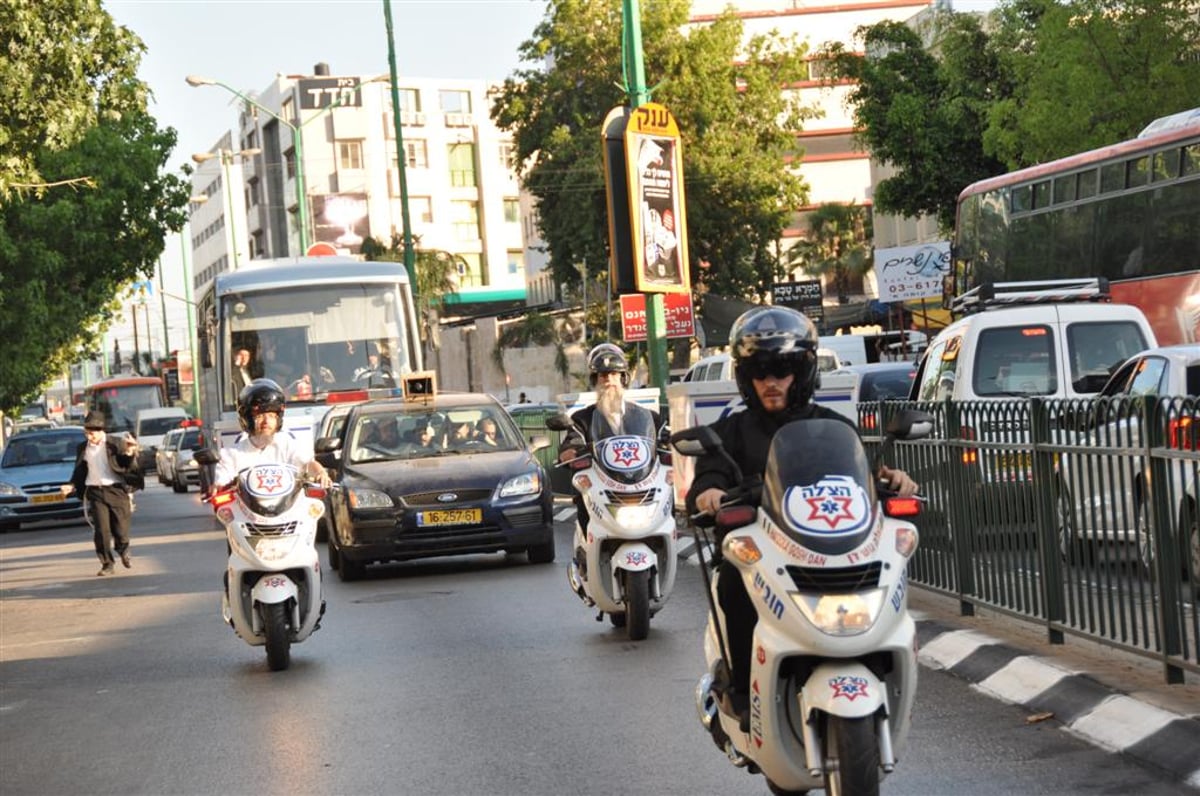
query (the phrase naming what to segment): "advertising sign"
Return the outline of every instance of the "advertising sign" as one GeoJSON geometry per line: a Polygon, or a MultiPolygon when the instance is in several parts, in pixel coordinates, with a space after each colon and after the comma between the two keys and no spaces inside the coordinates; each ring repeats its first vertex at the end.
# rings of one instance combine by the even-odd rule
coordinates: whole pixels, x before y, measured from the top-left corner
{"type": "MultiPolygon", "coordinates": [[[[671,293],[664,296],[665,334],[666,338],[681,338],[692,337],[695,332],[693,307],[690,294],[682,293],[671,293]]],[[[646,297],[642,294],[620,295],[623,336],[624,342],[638,342],[647,340],[646,305],[646,297]]]]}
{"type": "Polygon", "coordinates": [[[330,77],[328,78],[306,78],[298,81],[301,110],[317,110],[328,107],[336,102],[339,107],[361,107],[362,102],[359,77],[330,77]]]}
{"type": "Polygon", "coordinates": [[[949,241],[938,242],[875,250],[875,271],[880,301],[885,303],[943,296],[943,279],[951,273],[951,254],[949,241]]]}
{"type": "Polygon", "coordinates": [[[678,127],[671,113],[663,106],[656,103],[647,103],[630,111],[624,138],[630,202],[630,222],[633,243],[632,252],[637,289],[642,292],[690,293],[688,266],[681,144],[678,127]]]}
{"type": "Polygon", "coordinates": [[[604,167],[609,238],[611,255],[610,280],[611,291],[618,294],[635,292],[638,288],[634,274],[632,236],[630,228],[630,196],[625,149],[625,134],[629,117],[629,107],[617,106],[610,110],[605,120],[602,131],[604,167]]]}
{"type": "Polygon", "coordinates": [[[795,309],[803,313],[818,326],[824,321],[823,304],[823,289],[819,279],[792,282],[776,283],[772,289],[772,296],[773,304],[795,309]]]}
{"type": "Polygon", "coordinates": [[[318,194],[311,197],[316,241],[330,244],[340,252],[355,254],[360,253],[363,241],[370,233],[367,205],[367,194],[318,194]]]}

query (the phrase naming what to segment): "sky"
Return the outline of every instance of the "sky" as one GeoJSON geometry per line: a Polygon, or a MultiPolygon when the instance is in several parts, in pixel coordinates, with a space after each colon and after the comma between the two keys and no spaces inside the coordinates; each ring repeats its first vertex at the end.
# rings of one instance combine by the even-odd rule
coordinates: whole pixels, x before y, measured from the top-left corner
{"type": "MultiPolygon", "coordinates": [[[[117,23],[135,32],[146,46],[138,73],[152,91],[151,111],[162,127],[174,127],[179,139],[167,167],[177,171],[196,152],[206,152],[236,124],[236,97],[220,87],[191,88],[184,80],[189,74],[211,77],[245,93],[263,91],[277,74],[312,74],[315,63],[328,63],[332,75],[373,75],[389,72],[384,0],[104,0],[104,7],[117,23]]],[[[398,74],[415,77],[502,80],[521,67],[517,51],[544,16],[546,0],[390,0],[398,74]]],[[[170,348],[185,348],[186,320],[183,302],[169,296],[184,296],[181,240],[172,234],[162,255],[170,348]]],[[[161,350],[162,304],[157,294],[149,312],[155,349],[161,350]]],[[[955,11],[976,11],[992,8],[996,0],[954,0],[955,11]]],[[[113,327],[124,351],[132,351],[132,326],[113,327]]]]}
{"type": "MultiPolygon", "coordinates": [[[[246,93],[263,91],[278,73],[311,75],[315,64],[327,62],[333,75],[375,75],[390,71],[383,0],[104,0],[104,7],[117,23],[136,33],[146,46],[138,73],[154,94],[149,108],[161,127],[174,127],[179,139],[167,167],[174,170],[191,161],[191,153],[208,151],[237,121],[236,97],[220,87],[191,88],[184,80],[190,73],[213,78],[246,93]]],[[[544,16],[545,0],[391,0],[397,73],[414,77],[502,80],[522,66],[516,52],[544,16]]],[[[180,236],[170,235],[162,258],[170,348],[186,349],[185,303],[170,297],[185,295],[180,236]]],[[[162,303],[156,292],[149,310],[154,349],[162,350],[162,303]]],[[[124,324],[113,328],[123,351],[133,352],[132,325],[124,324]]]]}

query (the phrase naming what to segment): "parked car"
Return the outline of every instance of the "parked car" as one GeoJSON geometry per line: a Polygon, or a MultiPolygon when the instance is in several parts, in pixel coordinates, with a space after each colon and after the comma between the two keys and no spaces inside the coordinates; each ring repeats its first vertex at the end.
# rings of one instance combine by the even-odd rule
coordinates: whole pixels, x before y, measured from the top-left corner
{"type": "Polygon", "coordinates": [[[175,440],[169,455],[169,465],[170,473],[167,481],[175,493],[186,493],[189,485],[202,486],[201,465],[194,458],[194,452],[203,447],[202,428],[198,425],[189,425],[182,429],[183,433],[175,440]]]}
{"type": "Polygon", "coordinates": [[[78,495],[64,497],[60,490],[61,485],[68,483],[73,470],[78,446],[86,439],[81,427],[49,427],[27,430],[9,440],[0,457],[0,530],[14,530],[24,523],[46,520],[78,520],[83,517],[83,507],[78,495]]]}
{"type": "Polygon", "coordinates": [[[892,399],[906,400],[910,393],[916,374],[916,363],[907,361],[898,362],[881,362],[862,365],[848,365],[834,371],[829,375],[849,374],[855,377],[855,385],[852,391],[852,399],[858,411],[860,427],[865,431],[874,432],[879,429],[879,420],[877,412],[864,412],[862,404],[892,399]]]}
{"type": "Polygon", "coordinates": [[[170,483],[171,470],[174,450],[183,434],[183,427],[169,430],[155,452],[155,470],[158,482],[163,485],[170,483]]]}
{"type": "MultiPolygon", "coordinates": [[[[1111,457],[1063,457],[1056,486],[1057,522],[1064,554],[1103,541],[1136,545],[1138,561],[1147,572],[1153,571],[1154,538],[1149,525],[1149,463],[1145,456],[1127,454],[1116,460],[1128,464],[1123,468],[1113,466],[1111,457]]],[[[1145,449],[1147,442],[1139,398],[1185,397],[1194,399],[1200,396],[1200,343],[1151,348],[1130,358],[1116,370],[1104,388],[1090,414],[1091,422],[1079,432],[1078,444],[1099,449],[1117,448],[1130,451],[1145,449]]],[[[1193,578],[1200,581],[1200,526],[1197,521],[1195,468],[1188,461],[1169,461],[1168,483],[1155,486],[1166,491],[1172,502],[1174,521],[1170,524],[1185,570],[1189,565],[1193,578]]],[[[1166,447],[1195,451],[1198,430],[1192,418],[1195,402],[1173,401],[1171,415],[1167,417],[1166,447]]]]}
{"type": "Polygon", "coordinates": [[[550,563],[555,557],[551,490],[546,473],[533,454],[550,444],[547,438],[539,435],[529,444],[501,405],[487,394],[441,393],[431,399],[374,401],[357,405],[349,410],[341,435],[318,438],[314,448],[325,467],[337,467],[335,486],[329,491],[332,519],[329,524],[328,557],[344,581],[359,578],[370,563],[472,553],[525,552],[532,563],[550,563]]]}

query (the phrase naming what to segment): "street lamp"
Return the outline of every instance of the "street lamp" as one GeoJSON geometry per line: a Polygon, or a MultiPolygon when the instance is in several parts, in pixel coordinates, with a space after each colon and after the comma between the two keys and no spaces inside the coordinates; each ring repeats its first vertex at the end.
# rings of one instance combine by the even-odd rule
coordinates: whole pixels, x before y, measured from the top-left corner
{"type": "Polygon", "coordinates": [[[387,75],[379,75],[362,81],[347,89],[335,100],[298,124],[285,119],[248,96],[228,85],[212,78],[190,74],[185,79],[191,87],[212,86],[219,86],[279,122],[291,131],[295,161],[295,171],[299,235],[302,253],[306,253],[309,247],[307,191],[304,173],[304,165],[302,141],[302,128],[328,111],[340,106],[344,100],[365,84],[377,82],[385,82],[389,79],[387,75]]]}
{"type": "Polygon", "coordinates": [[[194,153],[191,158],[198,164],[202,164],[214,158],[220,158],[226,190],[226,214],[229,220],[231,238],[232,242],[232,266],[231,270],[236,271],[239,265],[238,254],[238,242],[236,230],[236,220],[233,205],[233,195],[230,174],[230,168],[234,157],[246,158],[259,154],[263,150],[255,148],[235,152],[222,148],[217,152],[194,153]]]}

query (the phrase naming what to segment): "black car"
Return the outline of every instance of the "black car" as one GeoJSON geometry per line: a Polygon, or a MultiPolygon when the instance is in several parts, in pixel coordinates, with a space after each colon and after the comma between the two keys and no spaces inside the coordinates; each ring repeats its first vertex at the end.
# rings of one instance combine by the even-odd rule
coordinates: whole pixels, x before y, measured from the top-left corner
{"type": "Polygon", "coordinates": [[[315,446],[319,460],[335,473],[335,487],[329,491],[328,551],[330,563],[345,581],[362,576],[366,564],[448,555],[500,552],[526,552],[531,563],[550,563],[555,557],[551,491],[546,472],[533,454],[550,443],[542,436],[528,443],[500,404],[485,394],[443,393],[429,399],[374,401],[357,405],[348,412],[340,434],[317,439],[315,446]]]}

